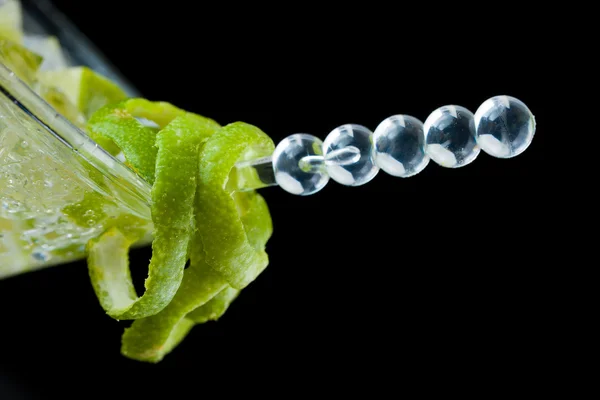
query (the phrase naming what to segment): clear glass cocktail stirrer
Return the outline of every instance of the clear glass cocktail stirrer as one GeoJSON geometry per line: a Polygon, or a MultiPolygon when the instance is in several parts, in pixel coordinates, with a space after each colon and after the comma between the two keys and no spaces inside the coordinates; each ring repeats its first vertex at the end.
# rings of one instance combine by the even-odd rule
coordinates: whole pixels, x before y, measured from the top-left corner
{"type": "Polygon", "coordinates": [[[394,115],[381,122],[373,132],[361,125],[347,124],[334,129],[323,142],[317,137],[307,134],[295,134],[287,137],[278,144],[272,155],[262,158],[239,162],[232,172],[228,188],[235,190],[252,190],[277,185],[292,194],[305,196],[316,193],[326,185],[330,178],[341,184],[349,186],[360,186],[372,180],[381,169],[395,177],[411,177],[422,171],[431,160],[443,167],[454,168],[466,166],[475,160],[481,151],[498,158],[512,158],[522,153],[532,142],[536,127],[535,118],[526,105],[518,99],[508,96],[496,96],[485,101],[474,114],[464,107],[453,105],[440,107],[430,114],[424,124],[416,118],[406,115],[394,115]]]}

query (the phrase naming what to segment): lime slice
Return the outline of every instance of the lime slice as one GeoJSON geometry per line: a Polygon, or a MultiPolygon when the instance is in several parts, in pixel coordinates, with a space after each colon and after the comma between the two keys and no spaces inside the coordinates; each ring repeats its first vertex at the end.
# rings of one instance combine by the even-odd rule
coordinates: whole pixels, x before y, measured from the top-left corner
{"type": "Polygon", "coordinates": [[[63,91],[55,87],[49,87],[38,83],[37,82],[32,86],[38,94],[58,112],[75,125],[81,129],[85,129],[86,120],[82,113],[77,108],[68,98],[63,91]]]}
{"type": "Polygon", "coordinates": [[[37,72],[42,62],[42,57],[34,53],[22,46],[8,39],[0,37],[0,62],[4,64],[9,68],[22,80],[29,85],[35,82],[37,72]]]}
{"type": "Polygon", "coordinates": [[[59,41],[56,37],[52,36],[31,35],[25,34],[22,40],[25,47],[35,53],[43,57],[43,61],[40,67],[40,71],[58,70],[67,68],[68,64],[59,41]]]}
{"type": "Polygon", "coordinates": [[[22,21],[22,8],[20,2],[21,1],[11,0],[0,1],[0,37],[10,40],[16,43],[21,43],[23,34],[22,21]]]}
{"type": "MultiPolygon", "coordinates": [[[[155,230],[152,245],[153,254],[149,268],[149,275],[145,283],[145,294],[138,298],[132,286],[127,259],[127,251],[129,246],[140,237],[127,237],[121,230],[114,228],[110,229],[99,238],[91,241],[88,247],[88,264],[91,280],[101,305],[110,316],[116,319],[137,319],[156,314],[169,304],[181,283],[191,241],[193,235],[194,205],[199,145],[219,127],[214,121],[184,112],[184,114],[176,117],[156,135],[157,154],[153,157],[156,161],[155,177],[152,189],[152,218],[155,230]]],[[[136,141],[137,130],[125,132],[117,126],[120,134],[119,143],[123,148],[126,155],[138,152],[136,160],[142,159],[141,154],[148,154],[147,148],[155,145],[136,141]],[[129,138],[132,142],[126,143],[129,138]]],[[[100,114],[106,116],[112,123],[114,114],[100,114]]],[[[139,169],[143,169],[138,165],[133,165],[139,169]]],[[[172,111],[179,110],[172,106],[172,111]]]]}
{"type": "Polygon", "coordinates": [[[108,104],[112,104],[128,98],[125,92],[118,86],[105,77],[97,73],[86,67],[73,67],[58,70],[44,71],[40,71],[38,75],[39,81],[48,86],[57,87],[63,91],[71,102],[76,106],[86,119],[91,117],[94,112],[108,104]]]}

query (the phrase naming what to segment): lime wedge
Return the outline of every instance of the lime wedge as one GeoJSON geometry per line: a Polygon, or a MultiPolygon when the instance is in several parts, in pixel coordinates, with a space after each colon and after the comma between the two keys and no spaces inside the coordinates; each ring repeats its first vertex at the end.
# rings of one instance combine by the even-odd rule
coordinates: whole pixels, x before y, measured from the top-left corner
{"type": "Polygon", "coordinates": [[[77,108],[68,98],[64,92],[55,87],[49,87],[39,83],[35,83],[33,86],[36,92],[58,112],[75,125],[81,129],[85,129],[86,120],[82,113],[77,108]]]}
{"type": "Polygon", "coordinates": [[[68,64],[59,41],[56,37],[52,36],[31,35],[25,34],[23,37],[23,45],[28,49],[35,53],[39,54],[43,57],[43,61],[40,67],[40,71],[56,70],[68,68],[68,64]]]}
{"type": "Polygon", "coordinates": [[[35,82],[37,72],[43,60],[41,56],[32,52],[24,47],[8,39],[0,37],[0,61],[13,71],[17,76],[27,84],[30,85],[35,82]]]}
{"type": "Polygon", "coordinates": [[[38,78],[42,84],[59,88],[87,119],[96,111],[107,104],[112,104],[124,100],[127,96],[125,92],[118,86],[105,77],[97,73],[86,67],[72,67],[58,70],[44,71],[39,71],[38,78]]]}
{"type": "Polygon", "coordinates": [[[16,43],[21,43],[23,34],[22,21],[22,10],[20,2],[21,1],[11,0],[0,1],[0,37],[10,40],[16,43]]]}

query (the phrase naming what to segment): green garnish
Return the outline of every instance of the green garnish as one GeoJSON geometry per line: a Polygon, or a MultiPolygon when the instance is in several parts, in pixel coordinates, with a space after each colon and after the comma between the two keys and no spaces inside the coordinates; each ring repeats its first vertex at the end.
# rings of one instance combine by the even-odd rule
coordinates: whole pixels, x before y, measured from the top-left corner
{"type": "Polygon", "coordinates": [[[0,35],[0,63],[4,64],[22,80],[26,83],[31,85],[35,82],[37,72],[42,62],[42,57],[30,51],[21,45],[10,40],[0,35]]]}
{"type": "MultiPolygon", "coordinates": [[[[90,119],[90,131],[97,132],[96,127],[102,126],[106,135],[106,126],[114,129],[109,137],[124,147],[127,159],[144,160],[144,156],[155,159],[155,173],[152,190],[152,217],[154,226],[153,255],[149,268],[149,274],[145,284],[146,292],[138,298],[133,288],[127,262],[122,261],[123,253],[127,253],[129,246],[140,238],[127,238],[111,229],[97,239],[91,241],[88,250],[90,276],[101,305],[112,318],[119,319],[137,319],[155,314],[161,310],[171,301],[181,282],[193,232],[194,204],[199,146],[219,127],[213,121],[182,112],[156,134],[152,133],[156,146],[148,140],[138,142],[140,129],[127,131],[132,122],[139,124],[132,116],[121,112],[121,108],[109,107],[90,119]],[[111,245],[115,245],[115,253],[104,257],[111,245]],[[98,118],[105,118],[109,123],[101,123],[98,118]],[[115,255],[121,260],[117,263],[115,255]],[[157,150],[152,152],[148,147],[157,150]]],[[[130,105],[139,103],[135,100],[125,103],[130,105]]]]}
{"type": "Polygon", "coordinates": [[[203,217],[198,219],[198,228],[206,255],[206,260],[213,268],[224,276],[232,287],[242,289],[255,279],[268,264],[268,257],[264,249],[264,243],[271,233],[271,221],[268,217],[268,211],[260,214],[256,212],[260,207],[254,208],[253,201],[261,202],[262,198],[255,199],[244,192],[236,192],[226,189],[229,175],[236,162],[256,157],[260,157],[273,153],[274,145],[271,139],[259,129],[251,125],[243,123],[234,123],[223,128],[208,140],[201,152],[199,166],[199,180],[196,213],[203,217]],[[250,221],[251,231],[246,230],[244,221],[250,221]]]}
{"type": "Polygon", "coordinates": [[[90,241],[88,261],[90,276],[101,305],[112,318],[119,319],[136,319],[123,335],[122,354],[133,359],[149,362],[158,362],[178,344],[195,324],[220,318],[242,289],[255,279],[269,263],[265,246],[272,233],[272,223],[266,202],[256,192],[235,192],[227,188],[230,173],[237,161],[269,154],[275,149],[272,140],[257,127],[240,122],[221,127],[214,121],[179,109],[167,103],[154,103],[141,99],[130,99],[117,104],[104,107],[92,116],[87,127],[93,137],[110,140],[122,150],[128,164],[152,183],[152,215],[154,227],[153,254],[143,296],[137,297],[132,283],[127,260],[128,249],[139,237],[121,233],[118,227],[112,227],[97,239],[90,241]],[[158,128],[141,123],[137,118],[143,118],[154,122],[158,128]],[[183,271],[188,258],[191,266],[183,271]]]}
{"type": "MultiPolygon", "coordinates": [[[[231,246],[225,246],[216,254],[210,254],[202,244],[205,234],[199,222],[206,219],[206,214],[199,212],[196,215],[197,232],[192,244],[190,267],[185,270],[183,281],[177,293],[169,305],[159,313],[150,317],[136,320],[123,336],[122,353],[128,357],[142,361],[159,362],[172,348],[173,338],[180,335],[182,327],[190,328],[196,324],[218,319],[223,315],[233,300],[239,295],[240,291],[231,287],[223,274],[218,272],[207,260],[221,257],[231,246]]],[[[244,231],[251,243],[252,249],[248,251],[248,262],[237,264],[234,268],[243,276],[245,271],[254,274],[257,269],[263,268],[264,262],[260,259],[256,260],[252,253],[262,252],[272,232],[272,225],[266,202],[259,194],[252,192],[237,193],[234,201],[239,210],[231,221],[221,220],[222,228],[233,225],[244,231]]],[[[198,199],[203,191],[199,182],[198,199]]],[[[212,136],[218,137],[223,130],[212,136]]],[[[237,254],[241,253],[238,249],[237,254]]]]}
{"type": "Polygon", "coordinates": [[[126,94],[122,89],[105,77],[86,67],[70,67],[56,70],[42,71],[38,72],[38,78],[40,82],[48,86],[55,86],[60,87],[72,104],[76,106],[86,119],[91,117],[95,111],[106,105],[115,103],[122,100],[126,99],[126,94]]]}
{"type": "MultiPolygon", "coordinates": [[[[147,221],[132,215],[113,212],[120,207],[100,191],[90,191],[72,204],[65,204],[61,212],[73,224],[84,228],[98,226],[102,220],[103,233],[86,244],[89,276],[100,305],[111,318],[135,321],[123,334],[121,351],[124,356],[144,362],[159,362],[183,340],[194,325],[218,320],[240,294],[267,266],[268,258],[265,247],[272,233],[272,221],[265,201],[257,192],[235,192],[241,182],[255,181],[259,178],[250,173],[234,174],[236,162],[268,155],[275,149],[272,140],[257,127],[239,122],[222,127],[213,120],[185,111],[165,102],[153,102],[139,98],[129,99],[122,89],[105,77],[86,67],[67,67],[56,37],[38,38],[22,34],[20,3],[10,0],[0,5],[0,61],[73,124],[83,130],[105,150],[114,156],[123,156],[127,165],[152,185],[151,208],[153,228],[152,255],[143,295],[137,295],[131,277],[128,254],[131,247],[149,234],[147,221]],[[39,52],[47,56],[45,61],[39,52]]],[[[101,187],[103,180],[101,175],[96,183],[101,187]]],[[[65,252],[77,250],[66,246],[65,252]]],[[[92,170],[90,177],[100,172],[92,170]]]]}

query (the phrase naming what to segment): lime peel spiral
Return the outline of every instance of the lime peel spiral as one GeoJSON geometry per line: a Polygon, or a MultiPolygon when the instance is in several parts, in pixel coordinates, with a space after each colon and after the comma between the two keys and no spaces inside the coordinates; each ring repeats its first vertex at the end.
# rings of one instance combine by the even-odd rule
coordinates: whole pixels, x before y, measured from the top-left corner
{"type": "Polygon", "coordinates": [[[141,232],[114,225],[88,244],[88,266],[91,282],[101,305],[108,315],[117,320],[135,320],[123,335],[121,352],[125,356],[136,360],[155,363],[160,361],[182,341],[194,325],[219,319],[244,288],[254,280],[268,266],[268,256],[264,248],[272,233],[272,223],[268,207],[263,197],[254,191],[237,192],[227,188],[229,174],[238,161],[272,154],[274,147],[272,140],[258,128],[249,124],[238,122],[222,127],[213,120],[181,110],[168,103],[152,102],[142,99],[129,99],[100,108],[88,121],[87,129],[94,139],[115,145],[124,155],[126,163],[152,184],[152,216],[154,227],[152,254],[144,294],[138,297],[131,279],[128,260],[129,247],[138,240],[141,232]],[[148,127],[140,119],[152,121],[158,127],[148,127]],[[189,259],[189,268],[184,268],[189,259]]]}

